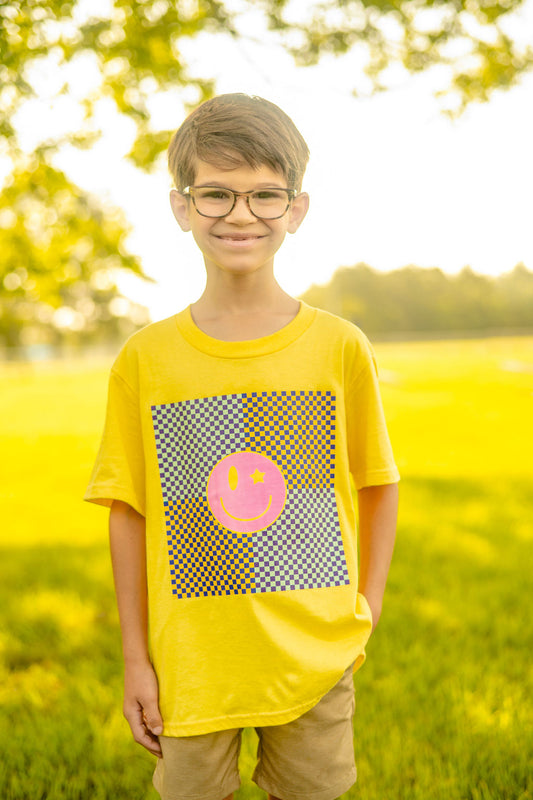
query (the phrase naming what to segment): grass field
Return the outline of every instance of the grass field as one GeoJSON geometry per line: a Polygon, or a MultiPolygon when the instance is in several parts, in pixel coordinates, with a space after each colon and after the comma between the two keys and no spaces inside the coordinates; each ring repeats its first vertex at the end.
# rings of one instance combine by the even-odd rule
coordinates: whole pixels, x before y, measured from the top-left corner
{"type": "MultiPolygon", "coordinates": [[[[368,660],[356,679],[357,709],[355,728],[359,782],[344,798],[367,800],[533,800],[533,578],[533,338],[378,345],[377,352],[390,431],[402,476],[399,536],[382,620],[368,647],[368,660]]],[[[0,365],[1,474],[0,593],[0,800],[155,800],[150,784],[153,759],[132,742],[121,714],[121,670],[119,637],[107,548],[105,511],[80,502],[98,441],[104,409],[107,363],[0,365]]],[[[243,784],[237,800],[263,797],[250,780],[255,735],[247,731],[242,752],[243,784]]]]}

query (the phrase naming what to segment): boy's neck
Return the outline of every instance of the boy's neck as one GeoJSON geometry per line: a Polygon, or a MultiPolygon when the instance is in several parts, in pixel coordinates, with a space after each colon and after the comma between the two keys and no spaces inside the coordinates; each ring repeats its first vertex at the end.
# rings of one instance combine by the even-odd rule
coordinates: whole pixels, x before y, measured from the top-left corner
{"type": "Polygon", "coordinates": [[[300,306],[299,301],[288,295],[273,278],[267,286],[244,280],[227,283],[219,282],[216,287],[209,281],[203,294],[190,308],[195,323],[203,332],[215,338],[227,341],[240,341],[259,338],[276,332],[291,322],[298,313],[300,306]]]}

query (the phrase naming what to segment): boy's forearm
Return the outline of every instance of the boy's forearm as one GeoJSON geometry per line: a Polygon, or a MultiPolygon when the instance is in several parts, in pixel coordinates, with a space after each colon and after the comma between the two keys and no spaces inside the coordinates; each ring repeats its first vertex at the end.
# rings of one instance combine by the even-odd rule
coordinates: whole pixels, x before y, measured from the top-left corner
{"type": "Polygon", "coordinates": [[[395,542],[398,505],[398,484],[390,484],[382,486],[372,486],[361,489],[358,493],[359,519],[359,590],[367,599],[372,610],[374,628],[380,616],[383,598],[395,542]]]}
{"type": "Polygon", "coordinates": [[[145,519],[126,503],[114,501],[110,514],[109,527],[111,555],[122,637],[123,652],[126,665],[149,661],[148,638],[148,616],[145,537],[145,519]]]}

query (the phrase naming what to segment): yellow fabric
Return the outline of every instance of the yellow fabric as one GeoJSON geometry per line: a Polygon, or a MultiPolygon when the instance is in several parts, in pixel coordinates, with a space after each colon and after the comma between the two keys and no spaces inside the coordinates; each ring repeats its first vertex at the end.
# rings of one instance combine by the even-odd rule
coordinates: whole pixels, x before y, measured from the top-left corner
{"type": "Polygon", "coordinates": [[[209,337],[196,327],[189,309],[140,331],[127,342],[111,370],[105,431],[85,499],[109,506],[114,498],[125,501],[146,517],[151,655],[158,677],[165,736],[187,736],[230,728],[288,723],[305,712],[335,685],[349,664],[361,665],[372,619],[366,599],[357,592],[357,535],[350,472],[357,488],[396,482],[398,477],[384,421],[372,349],[361,331],[347,321],[303,304],[293,322],[271,336],[244,342],[224,342],[209,337]]]}

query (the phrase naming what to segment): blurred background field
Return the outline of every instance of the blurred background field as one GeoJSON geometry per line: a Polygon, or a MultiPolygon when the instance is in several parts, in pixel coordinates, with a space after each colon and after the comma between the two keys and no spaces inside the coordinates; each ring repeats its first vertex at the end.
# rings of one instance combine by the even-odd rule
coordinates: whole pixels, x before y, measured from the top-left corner
{"type": "MultiPolygon", "coordinates": [[[[356,678],[357,708],[355,723],[359,784],[344,797],[371,800],[526,800],[533,798],[533,745],[532,590],[533,490],[532,473],[533,341],[532,337],[376,344],[389,427],[402,476],[399,536],[382,620],[368,648],[368,660],[356,678]]],[[[0,365],[1,496],[0,625],[0,795],[3,800],[155,800],[149,783],[154,760],[133,742],[121,713],[121,669],[119,635],[107,549],[106,512],[80,501],[98,443],[103,418],[109,359],[0,365]]],[[[246,733],[242,755],[244,781],[237,800],[263,796],[250,782],[255,742],[252,732],[246,733]]]]}

